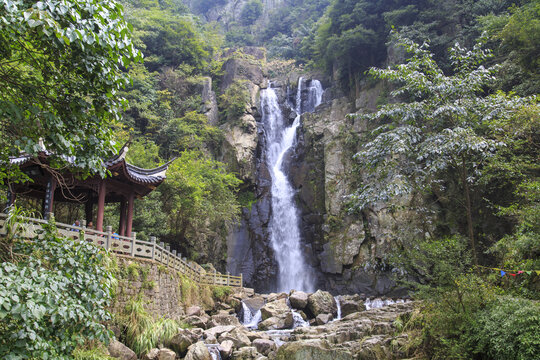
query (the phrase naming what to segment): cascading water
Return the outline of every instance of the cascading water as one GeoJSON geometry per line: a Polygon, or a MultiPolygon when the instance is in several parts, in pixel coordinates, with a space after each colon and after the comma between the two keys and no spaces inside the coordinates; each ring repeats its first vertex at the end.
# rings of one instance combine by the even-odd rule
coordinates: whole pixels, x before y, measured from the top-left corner
{"type": "Polygon", "coordinates": [[[385,300],[377,298],[373,299],[373,300],[368,298],[364,303],[366,310],[381,308],[385,306],[386,306],[398,303],[405,303],[406,301],[402,299],[399,299],[395,301],[391,299],[385,299],[385,300]]]}
{"type": "Polygon", "coordinates": [[[300,77],[298,85],[298,90],[296,98],[296,111],[297,115],[292,125],[288,127],[283,118],[276,93],[271,86],[261,92],[261,98],[262,118],[265,129],[265,134],[267,146],[266,161],[272,180],[271,194],[272,198],[272,218],[270,224],[270,241],[274,251],[279,268],[277,290],[287,292],[292,289],[307,291],[313,291],[314,286],[310,268],[306,264],[301,249],[298,211],[294,201],[294,191],[283,169],[283,163],[286,153],[294,146],[296,131],[300,124],[301,111],[312,111],[320,104],[322,97],[322,87],[317,80],[312,80],[310,85],[307,89],[307,101],[302,102],[302,93],[304,81],[300,77]]]}
{"type": "Polygon", "coordinates": [[[250,309],[244,302],[242,302],[243,310],[243,315],[242,324],[246,327],[252,329],[256,329],[258,328],[258,324],[261,320],[262,316],[261,311],[259,310],[254,314],[253,315],[250,309]]]}
{"type": "Polygon", "coordinates": [[[337,297],[334,297],[336,303],[337,309],[337,315],[335,320],[340,320],[342,315],[341,312],[341,305],[339,296],[335,296],[337,297]]]}
{"type": "Polygon", "coordinates": [[[219,349],[219,344],[205,344],[212,358],[212,360],[222,360],[222,358],[219,349]]]}

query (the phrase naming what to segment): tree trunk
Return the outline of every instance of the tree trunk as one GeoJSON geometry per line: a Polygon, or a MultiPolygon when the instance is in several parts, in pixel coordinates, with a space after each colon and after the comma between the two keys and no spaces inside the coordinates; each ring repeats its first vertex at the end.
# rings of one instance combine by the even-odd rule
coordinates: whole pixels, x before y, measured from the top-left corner
{"type": "Polygon", "coordinates": [[[470,190],[469,185],[467,179],[467,171],[465,163],[465,159],[463,156],[462,161],[462,169],[461,174],[463,185],[465,200],[465,205],[467,216],[467,221],[468,235],[473,255],[473,260],[475,265],[478,265],[478,260],[476,251],[476,247],[473,228],[472,212],[472,208],[470,196],[470,190]]]}

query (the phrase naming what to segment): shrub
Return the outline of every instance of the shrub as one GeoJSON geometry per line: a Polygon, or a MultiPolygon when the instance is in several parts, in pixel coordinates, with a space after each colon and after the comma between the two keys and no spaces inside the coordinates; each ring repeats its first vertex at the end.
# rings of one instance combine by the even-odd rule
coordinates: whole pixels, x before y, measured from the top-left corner
{"type": "Polygon", "coordinates": [[[226,286],[214,286],[212,292],[213,298],[217,300],[222,301],[231,293],[231,288],[226,286]]]}
{"type": "Polygon", "coordinates": [[[487,355],[491,358],[495,359],[516,360],[531,360],[540,358],[540,304],[534,301],[509,297],[501,297],[495,301],[477,315],[478,319],[477,324],[472,337],[477,344],[475,351],[477,353],[487,355]]]}
{"type": "Polygon", "coordinates": [[[108,256],[106,252],[92,244],[58,237],[56,228],[51,221],[40,236],[30,241],[18,240],[13,245],[14,261],[0,263],[0,359],[71,359],[74,349],[89,339],[107,343],[112,335],[102,324],[112,318],[106,308],[112,298],[114,280],[108,266],[108,256]]]}
{"type": "Polygon", "coordinates": [[[247,89],[247,80],[236,80],[230,85],[220,97],[220,107],[223,111],[222,112],[224,119],[228,122],[239,121],[240,117],[245,113],[246,107],[250,102],[250,95],[247,89]]]}

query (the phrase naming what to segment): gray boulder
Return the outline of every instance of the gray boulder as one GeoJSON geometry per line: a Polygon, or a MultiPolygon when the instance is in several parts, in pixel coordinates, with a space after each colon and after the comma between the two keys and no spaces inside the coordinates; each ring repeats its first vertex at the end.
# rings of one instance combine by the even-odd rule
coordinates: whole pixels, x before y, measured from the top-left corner
{"type": "Polygon", "coordinates": [[[232,357],[233,359],[238,360],[250,360],[257,359],[260,355],[257,351],[255,347],[243,347],[233,352],[232,357]]]}
{"type": "Polygon", "coordinates": [[[214,336],[212,337],[218,338],[222,333],[229,332],[236,328],[236,326],[234,325],[222,325],[214,327],[213,327],[204,331],[204,334],[205,338],[209,336],[214,336]]]}
{"type": "Polygon", "coordinates": [[[186,313],[187,316],[200,316],[204,314],[204,310],[201,307],[197,306],[191,306],[187,308],[186,313]]]}
{"type": "Polygon", "coordinates": [[[292,307],[299,310],[302,310],[307,306],[308,302],[308,294],[304,292],[300,291],[297,291],[293,290],[290,295],[289,297],[289,301],[292,307]]]}
{"type": "Polygon", "coordinates": [[[257,350],[260,354],[267,355],[272,351],[276,350],[276,345],[273,340],[263,339],[255,339],[257,340],[253,341],[253,345],[257,350]]]}
{"type": "Polygon", "coordinates": [[[274,301],[267,303],[260,309],[261,311],[262,319],[265,320],[271,317],[284,317],[290,310],[286,302],[286,298],[281,298],[274,301]]]}
{"type": "Polygon", "coordinates": [[[243,327],[237,327],[231,331],[223,334],[219,337],[219,341],[222,342],[228,340],[233,341],[234,347],[239,348],[251,345],[251,341],[247,335],[249,331],[243,327]]]}
{"type": "Polygon", "coordinates": [[[308,359],[327,360],[353,360],[352,354],[348,352],[336,349],[331,349],[329,343],[324,340],[306,340],[302,341],[297,341],[285,344],[278,349],[275,360],[304,360],[308,359]]]}
{"type": "Polygon", "coordinates": [[[171,350],[166,348],[159,349],[158,360],[175,360],[176,358],[176,354],[175,352],[171,350]]]}
{"type": "Polygon", "coordinates": [[[157,360],[159,355],[160,350],[156,348],[154,348],[152,349],[144,355],[142,356],[142,360],[157,360]]]}
{"type": "Polygon", "coordinates": [[[184,360],[212,360],[212,357],[204,342],[200,341],[190,346],[184,360]]]}
{"type": "Polygon", "coordinates": [[[294,320],[291,310],[285,316],[275,317],[271,317],[259,323],[258,328],[262,330],[269,330],[288,329],[292,328],[294,324],[294,320]]]}
{"type": "Polygon", "coordinates": [[[199,338],[199,336],[196,332],[185,329],[181,329],[178,334],[173,337],[169,342],[165,345],[170,348],[174,351],[181,357],[185,356],[187,352],[189,347],[197,342],[199,338]]]}
{"type": "Polygon", "coordinates": [[[229,340],[224,340],[226,341],[221,342],[219,348],[220,354],[223,360],[225,360],[229,359],[232,353],[234,345],[233,341],[229,340]]]}
{"type": "Polygon", "coordinates": [[[255,297],[243,300],[243,302],[250,310],[252,314],[254,314],[263,307],[265,303],[264,299],[260,296],[256,296],[258,297],[255,297]]]}
{"type": "Polygon", "coordinates": [[[345,296],[340,296],[340,300],[342,317],[344,317],[355,312],[364,311],[365,309],[364,301],[362,299],[359,295],[343,295],[345,296]]]}
{"type": "Polygon", "coordinates": [[[319,314],[316,318],[316,324],[318,325],[322,325],[326,324],[332,320],[333,318],[334,317],[330,314],[319,314]]]}
{"type": "Polygon", "coordinates": [[[220,315],[216,315],[212,316],[208,326],[210,328],[223,325],[230,325],[239,326],[241,325],[238,319],[235,315],[223,314],[218,314],[220,315]]]}
{"type": "Polygon", "coordinates": [[[209,319],[208,315],[205,314],[205,315],[201,317],[193,315],[183,319],[184,322],[194,327],[199,328],[206,329],[208,326],[209,319]]]}
{"type": "Polygon", "coordinates": [[[112,340],[109,345],[108,348],[111,357],[116,358],[122,360],[137,360],[137,356],[136,353],[129,348],[127,346],[116,340],[112,340]]]}
{"type": "Polygon", "coordinates": [[[311,313],[315,318],[320,314],[337,314],[337,306],[334,297],[328,292],[320,290],[312,294],[308,298],[308,303],[307,308],[311,313]]]}

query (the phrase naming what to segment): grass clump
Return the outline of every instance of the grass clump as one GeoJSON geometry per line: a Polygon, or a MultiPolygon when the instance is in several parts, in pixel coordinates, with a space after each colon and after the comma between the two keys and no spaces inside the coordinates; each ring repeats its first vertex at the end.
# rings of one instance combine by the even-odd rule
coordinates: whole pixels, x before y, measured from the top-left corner
{"type": "Polygon", "coordinates": [[[213,298],[219,301],[224,301],[226,298],[231,292],[232,291],[230,287],[224,286],[213,286],[212,292],[213,298]]]}
{"type": "Polygon", "coordinates": [[[132,299],[126,306],[123,312],[119,317],[119,321],[123,328],[123,332],[124,340],[127,346],[140,356],[144,355],[152,349],[158,347],[158,345],[168,343],[172,337],[176,335],[181,327],[179,323],[173,319],[163,318],[155,320],[151,317],[145,309],[142,298],[132,299]]]}

